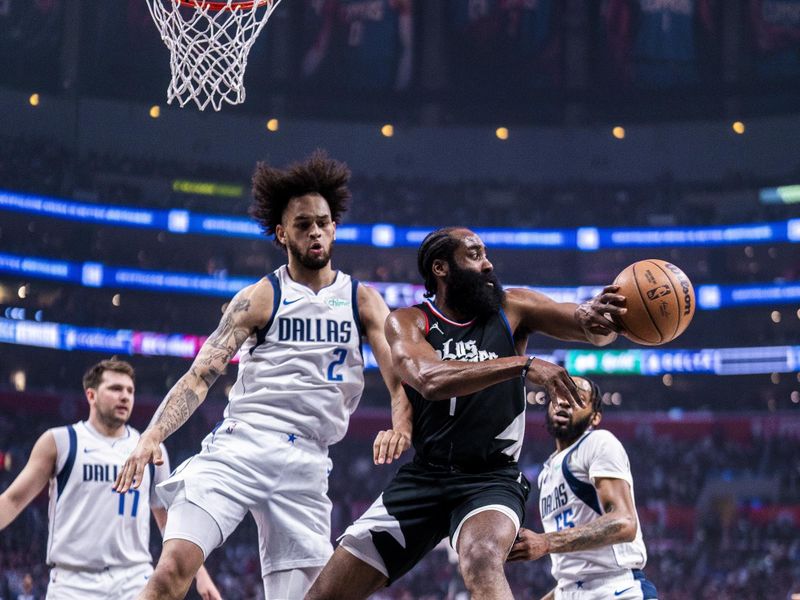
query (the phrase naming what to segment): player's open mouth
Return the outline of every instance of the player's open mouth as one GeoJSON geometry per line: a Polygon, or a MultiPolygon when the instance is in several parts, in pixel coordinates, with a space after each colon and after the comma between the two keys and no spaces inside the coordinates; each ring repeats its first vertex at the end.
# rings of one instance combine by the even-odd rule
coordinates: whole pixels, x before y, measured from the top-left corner
{"type": "Polygon", "coordinates": [[[569,412],[565,411],[562,410],[555,413],[553,418],[564,422],[569,422],[570,418],[570,416],[569,412]]]}

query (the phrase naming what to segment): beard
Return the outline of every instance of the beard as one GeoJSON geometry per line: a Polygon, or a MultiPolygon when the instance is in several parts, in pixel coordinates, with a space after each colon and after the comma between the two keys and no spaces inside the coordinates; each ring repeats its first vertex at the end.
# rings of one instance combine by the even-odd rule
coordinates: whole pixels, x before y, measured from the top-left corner
{"type": "Polygon", "coordinates": [[[319,270],[325,267],[331,261],[332,247],[331,245],[326,252],[324,252],[318,257],[314,257],[309,254],[303,254],[299,247],[287,240],[287,248],[290,253],[302,266],[310,270],[319,270]]]}
{"type": "Polygon", "coordinates": [[[458,267],[454,262],[449,262],[449,271],[445,279],[447,286],[447,305],[458,314],[467,318],[476,318],[483,320],[499,312],[505,298],[505,293],[497,277],[493,271],[488,273],[478,272],[458,267]]]}
{"type": "Polygon", "coordinates": [[[103,410],[98,407],[96,411],[97,417],[104,425],[110,429],[115,429],[124,425],[127,423],[127,419],[118,417],[113,409],[106,411],[103,410]]]}
{"type": "Polygon", "coordinates": [[[575,440],[583,434],[587,430],[591,423],[593,412],[581,419],[576,421],[571,418],[569,423],[565,425],[557,424],[553,421],[549,409],[546,413],[546,429],[551,436],[564,442],[570,442],[575,440]]]}

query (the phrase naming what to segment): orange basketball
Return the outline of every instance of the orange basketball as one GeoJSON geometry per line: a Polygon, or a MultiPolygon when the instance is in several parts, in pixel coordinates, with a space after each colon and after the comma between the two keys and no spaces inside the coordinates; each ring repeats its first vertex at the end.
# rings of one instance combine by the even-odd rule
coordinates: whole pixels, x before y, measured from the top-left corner
{"type": "Polygon", "coordinates": [[[625,296],[627,312],[620,319],[626,337],[637,343],[647,345],[658,345],[666,343],[676,338],[687,328],[693,317],[695,306],[695,295],[691,280],[676,266],[660,259],[649,259],[636,262],[625,268],[615,279],[614,284],[620,286],[618,293],[625,296]]]}

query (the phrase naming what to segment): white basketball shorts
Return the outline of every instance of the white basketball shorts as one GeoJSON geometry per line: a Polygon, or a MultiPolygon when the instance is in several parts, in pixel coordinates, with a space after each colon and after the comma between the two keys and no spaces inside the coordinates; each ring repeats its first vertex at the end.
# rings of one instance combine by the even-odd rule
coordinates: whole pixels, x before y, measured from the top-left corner
{"type": "Polygon", "coordinates": [[[137,565],[121,567],[109,567],[101,571],[88,571],[56,566],[51,569],[49,582],[45,600],[135,600],[146,584],[153,571],[153,566],[147,563],[137,565]]]}
{"type": "Polygon", "coordinates": [[[636,569],[631,570],[623,570],[616,574],[571,582],[560,582],[555,591],[555,600],[605,600],[609,599],[620,600],[657,600],[657,591],[655,587],[646,577],[643,571],[636,569]]]}
{"type": "MultiPolygon", "coordinates": [[[[218,524],[223,543],[242,520],[248,510],[253,514],[259,533],[259,546],[263,575],[280,570],[308,567],[323,566],[331,555],[330,526],[331,503],[327,496],[328,478],[332,465],[326,447],[315,441],[302,438],[291,432],[279,432],[256,429],[236,419],[225,419],[203,440],[201,452],[180,465],[170,478],[157,487],[158,496],[169,506],[173,498],[182,497],[206,511],[218,524]]],[[[182,533],[168,525],[169,537],[193,540],[197,538],[196,532],[188,531],[182,533]]]]}

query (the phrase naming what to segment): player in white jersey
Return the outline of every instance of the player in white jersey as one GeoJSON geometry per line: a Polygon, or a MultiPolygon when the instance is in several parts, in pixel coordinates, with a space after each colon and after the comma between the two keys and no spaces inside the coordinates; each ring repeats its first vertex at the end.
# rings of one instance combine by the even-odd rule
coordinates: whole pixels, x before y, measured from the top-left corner
{"type": "Polygon", "coordinates": [[[336,229],[349,198],[347,167],[319,152],[283,171],[260,163],[253,178],[254,205],[250,212],[288,255],[288,264],[242,291],[231,301],[217,329],[203,345],[192,366],[167,395],[118,478],[117,489],[122,493],[141,484],[148,462],[160,462],[160,442],[182,425],[207,395],[208,389],[238,351],[239,369],[222,422],[204,439],[200,452],[180,466],[169,480],[159,486],[159,494],[171,500],[162,556],[141,598],[183,598],[194,573],[211,551],[223,543],[249,511],[253,514],[259,531],[259,544],[266,599],[301,598],[333,551],[330,541],[330,502],[326,495],[331,464],[327,447],[342,438],[363,389],[362,337],[367,337],[392,395],[393,428],[376,439],[376,462],[390,461],[408,447],[410,436],[410,405],[393,371],[383,326],[389,310],[378,292],[331,268],[330,258],[336,229]]]}
{"type": "Polygon", "coordinates": [[[645,578],[643,571],[647,556],[635,505],[634,489],[628,456],[619,440],[609,431],[595,429],[602,419],[602,405],[598,385],[585,378],[572,377],[585,401],[584,408],[573,406],[564,398],[551,398],[547,407],[547,430],[556,440],[556,452],[547,459],[539,476],[539,509],[545,533],[539,534],[522,528],[507,560],[535,560],[547,554],[551,557],[553,575],[558,585],[542,599],[571,600],[599,600],[603,599],[640,600],[657,598],[655,586],[645,578]]]}
{"type": "MultiPolygon", "coordinates": [[[[84,376],[83,385],[90,408],[89,419],[74,424],[47,430],[36,442],[28,462],[17,478],[0,497],[0,529],[5,528],[42,490],[49,479],[49,535],[47,547],[47,562],[51,569],[47,598],[58,600],[100,599],[131,600],[141,591],[153,570],[149,550],[150,510],[162,530],[168,513],[152,492],[154,485],[168,477],[169,469],[166,451],[162,446],[163,463],[143,474],[143,486],[124,495],[114,493],[113,484],[121,466],[138,441],[139,432],[127,425],[134,403],[134,370],[128,362],[112,359],[102,361],[89,369],[84,376]]],[[[197,588],[204,600],[218,600],[220,596],[206,570],[198,571],[197,588]]]]}

